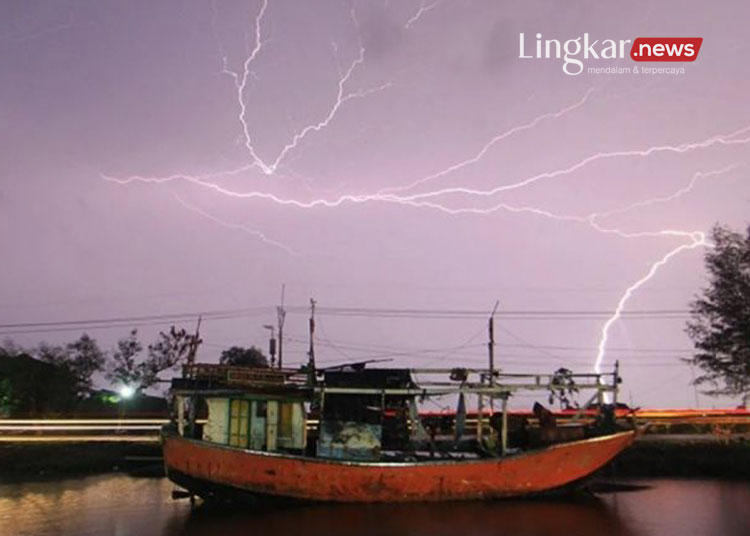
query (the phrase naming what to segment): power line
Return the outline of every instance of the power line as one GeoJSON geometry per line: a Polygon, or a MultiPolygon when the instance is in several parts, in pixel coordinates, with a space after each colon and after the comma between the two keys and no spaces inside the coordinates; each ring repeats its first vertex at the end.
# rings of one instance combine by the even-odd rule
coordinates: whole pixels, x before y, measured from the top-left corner
{"type": "MultiPolygon", "coordinates": [[[[484,318],[488,312],[484,310],[419,309],[357,308],[327,307],[321,307],[317,310],[321,315],[334,316],[382,318],[439,319],[463,319],[484,318]]],[[[547,320],[545,319],[574,319],[609,318],[613,312],[601,310],[505,310],[495,314],[499,318],[547,320]]],[[[690,310],[664,309],[658,310],[636,310],[623,312],[621,316],[631,318],[684,318],[690,315],[690,310]]],[[[304,314],[304,309],[300,307],[290,307],[289,312],[293,314],[304,314]]]]}
{"type": "MultiPolygon", "coordinates": [[[[205,318],[216,316],[245,316],[269,313],[276,309],[272,306],[258,306],[260,307],[203,311],[183,312],[155,315],[147,315],[106,318],[102,319],[70,320],[0,324],[0,329],[11,328],[40,327],[139,321],[192,318],[201,315],[205,318]]],[[[400,316],[405,315],[409,317],[464,317],[469,318],[486,316],[487,312],[483,310],[421,309],[352,308],[328,307],[320,307],[315,310],[321,314],[344,316],[400,316]]],[[[496,312],[497,317],[517,317],[522,318],[536,316],[551,317],[588,316],[610,316],[612,311],[590,310],[508,310],[496,312]]],[[[691,314],[689,310],[636,310],[623,312],[624,316],[642,317],[669,316],[679,316],[691,314]]],[[[299,306],[288,307],[289,312],[295,314],[307,314],[307,308],[299,306]]]]}

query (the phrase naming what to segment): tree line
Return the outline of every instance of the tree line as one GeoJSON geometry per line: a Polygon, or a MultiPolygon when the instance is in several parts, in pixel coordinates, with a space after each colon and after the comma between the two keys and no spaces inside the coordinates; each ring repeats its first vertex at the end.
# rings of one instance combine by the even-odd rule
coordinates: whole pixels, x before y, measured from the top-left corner
{"type": "MultiPolygon", "coordinates": [[[[167,332],[160,332],[154,342],[145,346],[139,339],[137,330],[131,330],[127,336],[119,339],[112,350],[103,350],[97,341],[86,333],[73,342],[61,345],[42,343],[33,348],[23,348],[7,339],[0,348],[0,416],[64,413],[74,411],[91,402],[92,395],[113,392],[94,389],[94,376],[100,374],[115,392],[124,387],[137,395],[161,382],[160,374],[175,371],[188,361],[189,356],[194,356],[202,341],[199,336],[173,326],[167,332]]],[[[262,351],[253,346],[249,348],[234,346],[221,352],[220,364],[268,367],[268,362],[262,351]]]]}

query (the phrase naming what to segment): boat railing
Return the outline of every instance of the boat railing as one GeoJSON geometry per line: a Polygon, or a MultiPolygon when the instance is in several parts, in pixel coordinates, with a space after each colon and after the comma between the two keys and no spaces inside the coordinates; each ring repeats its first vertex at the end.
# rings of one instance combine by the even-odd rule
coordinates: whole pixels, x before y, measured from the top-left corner
{"type": "Polygon", "coordinates": [[[306,381],[306,376],[299,373],[298,369],[282,369],[266,367],[257,367],[215,364],[201,364],[186,365],[183,368],[183,378],[195,380],[206,380],[211,382],[224,384],[228,386],[259,387],[276,387],[293,384],[303,385],[306,381]]]}

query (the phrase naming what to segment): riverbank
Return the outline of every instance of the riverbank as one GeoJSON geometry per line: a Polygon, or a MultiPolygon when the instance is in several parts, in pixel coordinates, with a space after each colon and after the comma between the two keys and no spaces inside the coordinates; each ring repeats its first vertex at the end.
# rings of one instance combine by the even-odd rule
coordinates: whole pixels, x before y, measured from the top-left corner
{"type": "MultiPolygon", "coordinates": [[[[40,442],[36,443],[0,443],[0,483],[47,479],[69,476],[87,475],[114,472],[125,472],[155,476],[163,474],[160,443],[106,442],[74,442],[68,443],[40,442]]],[[[632,477],[750,478],[750,442],[744,438],[725,439],[705,434],[687,435],[647,435],[639,437],[633,446],[624,452],[612,463],[602,470],[601,475],[617,478],[632,477]]]]}
{"type": "Polygon", "coordinates": [[[0,443],[0,483],[52,479],[63,477],[89,475],[121,471],[128,472],[155,472],[163,471],[161,464],[161,447],[158,442],[136,443],[130,441],[94,442],[81,442],[0,443]]]}
{"type": "Polygon", "coordinates": [[[607,471],[614,476],[640,477],[741,478],[745,479],[750,478],[750,442],[743,436],[732,438],[717,437],[707,434],[691,434],[689,435],[647,435],[639,437],[633,446],[624,452],[608,467],[607,471]]]}

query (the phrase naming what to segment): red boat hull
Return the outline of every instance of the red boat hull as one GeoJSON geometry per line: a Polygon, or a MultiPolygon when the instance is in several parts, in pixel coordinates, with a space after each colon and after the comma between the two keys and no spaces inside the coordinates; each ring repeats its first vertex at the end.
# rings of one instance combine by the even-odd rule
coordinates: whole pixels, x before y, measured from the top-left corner
{"type": "Polygon", "coordinates": [[[395,502],[461,500],[514,497],[543,492],[562,487],[586,477],[604,465],[633,442],[635,432],[622,432],[616,434],[557,445],[500,459],[485,459],[465,461],[440,461],[417,463],[393,463],[349,462],[244,450],[170,435],[164,436],[164,458],[168,476],[191,492],[202,496],[206,490],[235,490],[263,496],[310,501],[341,502],[395,502]]]}

